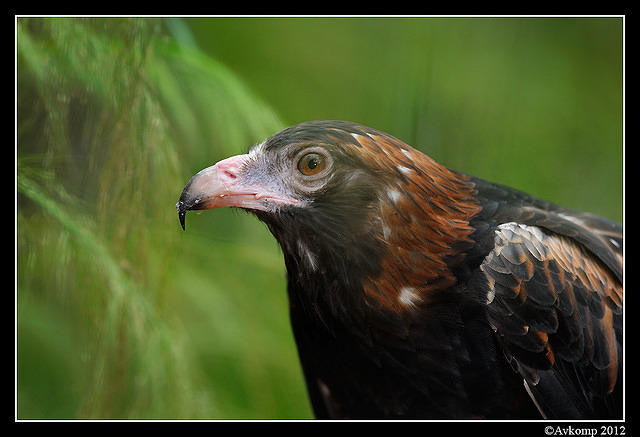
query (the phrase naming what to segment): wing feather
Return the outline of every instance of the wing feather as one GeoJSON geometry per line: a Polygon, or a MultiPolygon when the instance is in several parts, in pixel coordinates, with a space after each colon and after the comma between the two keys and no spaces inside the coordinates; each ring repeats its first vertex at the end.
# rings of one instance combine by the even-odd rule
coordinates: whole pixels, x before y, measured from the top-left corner
{"type": "MultiPolygon", "coordinates": [[[[479,267],[484,274],[489,321],[503,345],[507,357],[524,378],[529,392],[545,417],[561,417],[565,414],[608,417],[615,413],[601,409],[611,407],[611,396],[621,371],[621,323],[623,292],[618,273],[611,270],[608,264],[622,243],[613,238],[613,232],[603,232],[594,237],[575,238],[576,232],[569,232],[573,236],[562,235],[539,226],[510,222],[497,226],[495,233],[495,245],[479,267]],[[579,240],[593,242],[594,238],[603,245],[607,243],[607,263],[585,247],[579,240]]],[[[570,223],[565,230],[571,230],[574,223],[570,223]]]]}

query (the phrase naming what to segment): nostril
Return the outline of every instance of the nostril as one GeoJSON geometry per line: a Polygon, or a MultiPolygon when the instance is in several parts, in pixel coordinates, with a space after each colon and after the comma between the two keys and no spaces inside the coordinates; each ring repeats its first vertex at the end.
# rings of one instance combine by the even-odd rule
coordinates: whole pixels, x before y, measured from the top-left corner
{"type": "Polygon", "coordinates": [[[220,161],[215,165],[219,180],[223,181],[227,183],[237,183],[241,178],[241,172],[244,167],[244,164],[247,158],[246,155],[237,155],[220,161]]]}

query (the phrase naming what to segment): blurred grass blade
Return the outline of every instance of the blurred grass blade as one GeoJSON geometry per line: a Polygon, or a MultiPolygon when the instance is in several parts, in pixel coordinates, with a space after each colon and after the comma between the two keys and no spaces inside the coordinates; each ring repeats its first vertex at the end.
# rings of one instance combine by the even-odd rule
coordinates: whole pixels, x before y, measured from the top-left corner
{"type": "Polygon", "coordinates": [[[180,234],[174,206],[183,186],[195,169],[230,153],[235,153],[283,127],[273,110],[254,96],[231,71],[196,50],[168,40],[159,19],[124,19],[18,18],[18,257],[18,418],[247,418],[266,411],[271,416],[306,416],[309,412],[288,323],[285,294],[255,293],[260,305],[229,292],[233,280],[220,258],[231,254],[254,265],[255,285],[274,281],[283,288],[280,255],[259,224],[222,213],[217,219],[227,235],[257,236],[255,242],[224,251],[229,245],[214,246],[212,237],[194,226],[189,234],[180,234]],[[282,396],[281,382],[285,379],[295,395],[282,396]],[[259,329],[266,323],[276,327],[276,333],[259,329]]]}

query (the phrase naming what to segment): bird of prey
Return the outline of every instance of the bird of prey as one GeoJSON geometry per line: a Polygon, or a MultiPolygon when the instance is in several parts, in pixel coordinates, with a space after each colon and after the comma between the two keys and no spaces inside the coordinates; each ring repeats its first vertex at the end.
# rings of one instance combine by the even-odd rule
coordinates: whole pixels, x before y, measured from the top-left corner
{"type": "Polygon", "coordinates": [[[623,226],[591,214],[569,210],[510,188],[449,169],[389,134],[348,121],[310,121],[284,129],[240,155],[227,158],[195,174],[186,185],[176,206],[183,229],[186,211],[230,206],[247,210],[264,222],[281,246],[285,261],[291,323],[310,399],[316,419],[605,419],[622,417],[623,226]]]}

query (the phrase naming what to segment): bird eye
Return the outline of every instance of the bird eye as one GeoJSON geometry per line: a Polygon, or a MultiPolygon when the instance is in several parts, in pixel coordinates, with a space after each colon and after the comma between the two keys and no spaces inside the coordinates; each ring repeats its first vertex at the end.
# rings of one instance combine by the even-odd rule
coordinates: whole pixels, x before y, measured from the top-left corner
{"type": "Polygon", "coordinates": [[[326,161],[324,156],[317,153],[308,153],[303,156],[298,162],[298,169],[303,175],[309,176],[317,174],[321,172],[326,166],[326,161]]]}

